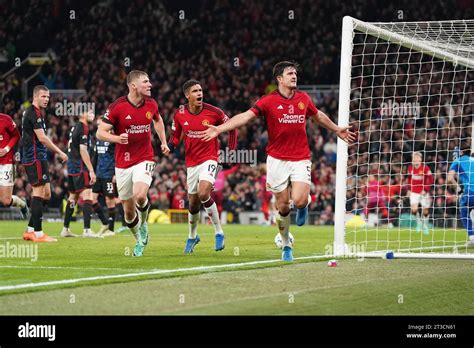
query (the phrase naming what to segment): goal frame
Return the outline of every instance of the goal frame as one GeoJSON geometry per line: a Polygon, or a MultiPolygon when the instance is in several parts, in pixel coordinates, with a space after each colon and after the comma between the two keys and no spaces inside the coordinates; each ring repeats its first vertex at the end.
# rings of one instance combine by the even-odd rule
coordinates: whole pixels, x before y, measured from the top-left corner
{"type": "MultiPolygon", "coordinates": [[[[474,59],[458,56],[450,52],[399,34],[349,16],[343,17],[341,48],[339,94],[338,126],[349,126],[350,118],[351,79],[353,40],[355,31],[375,36],[394,44],[413,50],[459,65],[474,69],[474,59]]],[[[352,252],[350,246],[345,243],[345,226],[347,179],[348,144],[338,137],[337,144],[336,183],[335,202],[333,255],[351,257],[383,257],[392,250],[384,250],[362,253],[352,252]]],[[[474,254],[438,253],[434,252],[424,253],[414,253],[409,250],[400,250],[393,253],[396,258],[406,257],[411,258],[439,258],[462,259],[474,259],[474,254]]],[[[474,140],[470,146],[474,151],[474,140]]],[[[433,23],[442,23],[443,21],[430,22],[433,23]]]]}

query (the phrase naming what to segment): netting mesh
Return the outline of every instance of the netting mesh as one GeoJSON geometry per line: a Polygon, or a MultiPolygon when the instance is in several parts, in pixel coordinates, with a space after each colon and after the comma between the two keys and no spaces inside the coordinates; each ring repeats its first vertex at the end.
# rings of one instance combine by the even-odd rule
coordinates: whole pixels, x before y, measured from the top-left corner
{"type": "MultiPolygon", "coordinates": [[[[348,148],[346,207],[347,220],[345,238],[346,243],[362,245],[367,250],[432,250],[438,252],[473,252],[465,244],[468,235],[459,220],[458,194],[455,187],[446,185],[446,177],[456,149],[471,143],[472,117],[474,113],[474,72],[473,68],[422,50],[411,48],[409,43],[399,44],[400,36],[393,42],[387,41],[387,35],[355,31],[353,37],[350,106],[350,121],[359,132],[358,141],[348,148]],[[420,204],[416,215],[411,206],[416,203],[411,192],[417,191],[411,183],[408,170],[415,152],[420,153],[423,162],[432,172],[432,185],[425,179],[421,197],[425,210],[420,204]]],[[[426,45],[441,48],[466,59],[474,58],[474,20],[430,23],[375,23],[376,26],[422,42],[426,45]]]]}

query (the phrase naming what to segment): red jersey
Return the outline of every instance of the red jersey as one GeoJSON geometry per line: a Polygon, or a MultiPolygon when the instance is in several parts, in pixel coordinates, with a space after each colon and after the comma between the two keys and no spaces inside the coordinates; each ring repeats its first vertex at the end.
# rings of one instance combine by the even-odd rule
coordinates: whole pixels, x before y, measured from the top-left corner
{"type": "Polygon", "coordinates": [[[410,191],[416,193],[420,194],[422,191],[429,192],[430,188],[434,181],[432,173],[429,167],[425,164],[421,164],[418,168],[416,168],[409,164],[408,171],[408,179],[410,187],[410,191]]]}
{"type": "Polygon", "coordinates": [[[154,153],[151,140],[151,136],[152,120],[158,121],[161,118],[156,101],[150,98],[145,99],[139,106],[135,106],[129,101],[127,96],[122,96],[110,105],[103,117],[103,121],[114,126],[113,127],[114,132],[117,136],[123,133],[128,133],[128,144],[115,143],[115,167],[120,168],[127,168],[142,162],[154,160],[154,153]]]}
{"type": "Polygon", "coordinates": [[[20,138],[20,135],[15,123],[9,115],[0,113],[0,149],[4,148],[8,146],[10,150],[6,155],[0,158],[0,165],[5,164],[14,164],[13,153],[13,147],[16,145],[20,138]]]}
{"type": "MultiPolygon", "coordinates": [[[[188,105],[181,106],[174,114],[172,129],[172,136],[171,141],[175,147],[179,144],[182,135],[184,135],[185,153],[185,159],[186,167],[192,167],[200,164],[208,160],[213,160],[218,161],[219,142],[217,138],[209,142],[205,142],[201,140],[202,136],[198,133],[207,129],[207,124],[218,126],[228,121],[229,119],[222,110],[207,103],[203,103],[203,107],[201,111],[196,114],[191,113],[188,105]]],[[[228,146],[232,150],[236,149],[237,137],[237,131],[233,130],[229,132],[228,146]]]]}
{"type": "Polygon", "coordinates": [[[278,90],[259,99],[250,110],[258,116],[265,117],[268,133],[268,143],[266,151],[268,155],[281,160],[292,161],[298,161],[311,159],[311,155],[307,139],[306,128],[306,119],[317,114],[318,110],[307,93],[296,90],[294,94],[291,98],[287,98],[281,95],[278,90]]]}

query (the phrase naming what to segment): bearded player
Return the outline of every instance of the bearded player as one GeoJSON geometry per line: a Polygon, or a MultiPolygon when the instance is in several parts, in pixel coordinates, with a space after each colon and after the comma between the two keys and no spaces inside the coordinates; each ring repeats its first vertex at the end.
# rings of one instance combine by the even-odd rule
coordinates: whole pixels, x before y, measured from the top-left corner
{"type": "Polygon", "coordinates": [[[17,196],[13,194],[13,189],[16,171],[15,166],[13,149],[20,139],[20,135],[15,123],[9,115],[0,113],[0,202],[6,207],[20,207],[24,219],[28,218],[28,208],[26,202],[17,196]]]}
{"type": "Polygon", "coordinates": [[[316,108],[308,94],[297,89],[297,80],[298,64],[290,61],[284,61],[276,64],[273,69],[273,75],[278,84],[278,89],[274,92],[260,98],[251,109],[233,117],[227,122],[219,126],[210,125],[203,138],[207,142],[220,134],[242,126],[257,117],[264,117],[268,131],[267,160],[267,188],[275,195],[278,212],[277,225],[283,241],[282,261],[293,261],[292,245],[289,238],[290,218],[290,195],[297,209],[296,221],[298,226],[302,226],[305,222],[308,212],[309,197],[311,178],[311,155],[307,139],[306,128],[306,121],[310,116],[320,125],[335,133],[345,141],[350,142],[355,139],[355,133],[351,132],[349,126],[340,127],[333,123],[327,115],[316,108]]]}
{"type": "Polygon", "coordinates": [[[419,233],[422,229],[424,234],[429,234],[429,211],[431,204],[431,199],[430,195],[431,185],[435,182],[431,170],[427,165],[422,163],[422,154],[419,152],[414,152],[412,156],[412,164],[408,166],[407,174],[408,174],[409,195],[412,215],[414,215],[416,219],[416,232],[419,233]],[[420,203],[422,208],[422,216],[421,220],[418,211],[420,203]]]}
{"type": "Polygon", "coordinates": [[[142,256],[144,249],[148,242],[148,228],[146,222],[148,211],[150,206],[147,195],[152,179],[155,164],[151,136],[151,125],[152,122],[161,142],[161,149],[164,155],[168,155],[170,151],[166,143],[164,124],[159,112],[157,103],[151,97],[151,84],[148,76],[144,71],[134,70],[127,75],[128,95],[119,98],[111,104],[103,117],[103,122],[99,125],[96,136],[98,140],[116,143],[115,152],[115,172],[118,194],[122,202],[127,225],[136,239],[136,244],[133,251],[133,256],[142,256]],[[114,134],[109,133],[113,128],[114,134]]]}
{"type": "MultiPolygon", "coordinates": [[[[217,126],[230,120],[222,110],[209,104],[203,102],[203,92],[200,82],[196,80],[189,80],[183,84],[183,92],[189,103],[181,106],[174,114],[172,129],[172,135],[169,147],[172,151],[180,143],[182,136],[184,138],[187,173],[187,182],[189,205],[189,233],[184,252],[188,254],[193,252],[194,247],[199,243],[200,238],[197,234],[197,225],[199,220],[201,204],[203,205],[213,225],[215,233],[215,251],[224,250],[225,244],[225,238],[220,222],[217,206],[211,196],[211,192],[216,179],[218,164],[218,157],[219,143],[216,137],[212,143],[206,143],[201,140],[202,134],[209,124],[217,126]]],[[[237,141],[236,130],[230,132],[228,145],[230,150],[235,150],[237,141]]]]}

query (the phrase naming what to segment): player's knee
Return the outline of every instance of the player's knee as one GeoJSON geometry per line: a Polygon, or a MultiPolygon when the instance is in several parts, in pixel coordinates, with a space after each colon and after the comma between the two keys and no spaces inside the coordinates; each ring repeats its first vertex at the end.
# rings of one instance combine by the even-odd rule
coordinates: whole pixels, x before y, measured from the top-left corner
{"type": "Polygon", "coordinates": [[[0,202],[4,207],[5,205],[5,207],[10,205],[11,201],[11,197],[9,195],[8,197],[4,196],[5,197],[1,197],[0,202]]]}
{"type": "Polygon", "coordinates": [[[200,202],[204,202],[208,200],[210,196],[209,192],[203,190],[203,191],[198,192],[198,197],[200,201],[200,202]]]}
{"type": "Polygon", "coordinates": [[[294,199],[294,203],[296,208],[301,209],[306,207],[308,203],[308,197],[299,197],[296,199],[294,199]]]}
{"type": "Polygon", "coordinates": [[[286,216],[290,211],[290,207],[289,203],[280,203],[278,206],[278,210],[280,214],[282,214],[286,216]]]}
{"type": "Polygon", "coordinates": [[[144,193],[140,193],[136,194],[134,198],[137,203],[137,204],[141,205],[145,204],[146,200],[147,200],[147,196],[146,192],[144,193]]]}
{"type": "Polygon", "coordinates": [[[195,214],[199,212],[200,210],[200,203],[195,203],[197,202],[191,203],[190,201],[189,207],[189,211],[191,214],[195,214]]]}
{"type": "Polygon", "coordinates": [[[411,210],[413,215],[416,215],[418,211],[416,210],[418,209],[413,209],[411,210]]]}

